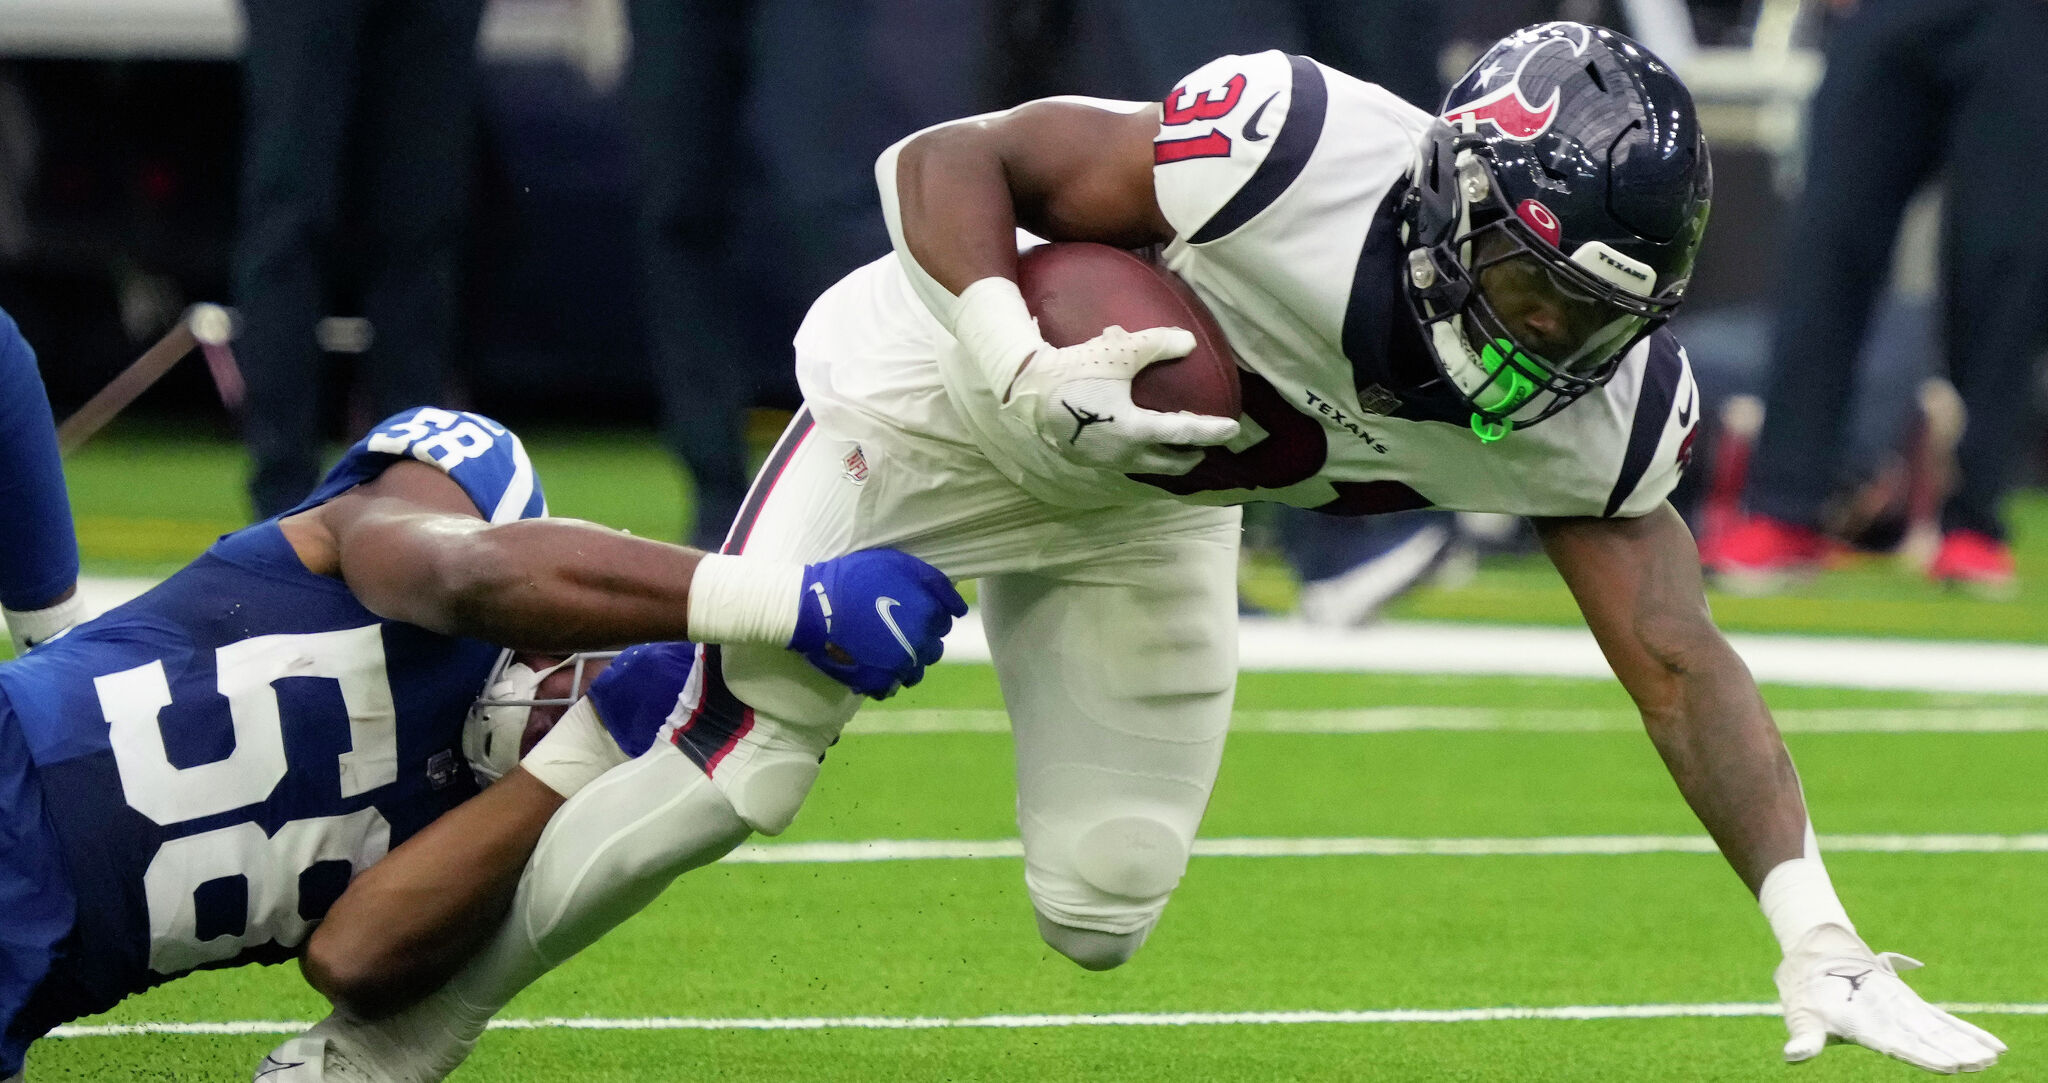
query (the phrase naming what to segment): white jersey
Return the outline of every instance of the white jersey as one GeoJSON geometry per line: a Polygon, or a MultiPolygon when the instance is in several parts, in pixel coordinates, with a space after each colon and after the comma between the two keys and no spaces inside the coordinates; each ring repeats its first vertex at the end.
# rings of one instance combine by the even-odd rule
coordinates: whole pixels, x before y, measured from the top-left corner
{"type": "Polygon", "coordinates": [[[1441,387],[1404,297],[1400,202],[1428,115],[1381,89],[1297,56],[1274,52],[1218,58],[1189,75],[1161,107],[1134,103],[1096,103],[1118,109],[1162,108],[1154,165],[1155,197],[1176,234],[1163,259],[1210,308],[1238,357],[1244,393],[1243,433],[1184,477],[1132,478],[1071,463],[1045,443],[1021,439],[999,418],[995,395],[914,293],[899,262],[892,257],[857,271],[821,298],[798,337],[799,377],[821,423],[857,439],[879,427],[976,446],[1023,488],[1054,505],[1099,507],[1171,496],[1203,505],[1276,501],[1343,515],[1427,507],[1546,516],[1636,516],[1652,510],[1670,494],[1690,454],[1699,396],[1682,349],[1665,330],[1634,346],[1610,381],[1544,422],[1486,445],[1469,428],[1470,413],[1441,387]]]}

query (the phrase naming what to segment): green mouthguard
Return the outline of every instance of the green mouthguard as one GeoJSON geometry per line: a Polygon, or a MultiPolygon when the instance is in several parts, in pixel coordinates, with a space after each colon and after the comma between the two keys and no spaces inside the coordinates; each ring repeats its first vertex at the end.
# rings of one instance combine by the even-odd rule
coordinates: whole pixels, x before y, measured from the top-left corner
{"type": "MultiPolygon", "coordinates": [[[[1504,338],[1497,338],[1480,350],[1478,359],[1485,372],[1498,377],[1504,367],[1507,376],[1490,381],[1479,393],[1483,398],[1475,400],[1476,404],[1486,411],[1498,414],[1511,412],[1529,400],[1535,393],[1536,387],[1519,366],[1508,365],[1508,357],[1518,352],[1514,343],[1504,338]]],[[[1486,421],[1476,412],[1469,421],[1474,433],[1484,443],[1495,443],[1513,430],[1512,421],[1486,421]]],[[[1534,360],[1523,353],[1520,357],[1523,364],[1532,364],[1534,360]]]]}

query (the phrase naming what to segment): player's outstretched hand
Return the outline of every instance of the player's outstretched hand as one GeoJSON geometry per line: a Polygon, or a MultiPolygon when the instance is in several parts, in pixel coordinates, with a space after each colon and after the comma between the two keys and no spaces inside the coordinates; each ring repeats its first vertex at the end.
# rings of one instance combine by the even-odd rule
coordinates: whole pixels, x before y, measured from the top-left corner
{"type": "Polygon", "coordinates": [[[1184,328],[1162,327],[1129,332],[1112,325],[1094,339],[1065,348],[1042,346],[1017,374],[1005,402],[1035,421],[1041,436],[1072,461],[1125,473],[1180,475],[1192,469],[1201,459],[1199,448],[1228,442],[1239,432],[1238,420],[1184,412],[1161,412],[1137,407],[1132,400],[1132,379],[1147,365],[1188,355],[1196,346],[1195,336],[1184,328]]]}
{"type": "Polygon", "coordinates": [[[926,666],[939,660],[943,650],[942,639],[954,620],[968,612],[966,603],[942,571],[908,554],[888,548],[857,552],[806,566],[798,627],[789,645],[824,673],[860,694],[881,700],[921,680],[926,666]]]}
{"type": "Polygon", "coordinates": [[[1993,1035],[1924,1001],[1897,976],[1899,971],[1920,968],[1920,962],[1892,952],[1873,953],[1854,933],[1832,923],[1815,928],[1794,946],[1774,973],[1790,1038],[1783,1050],[1787,1062],[1802,1062],[1819,1054],[1828,1043],[1852,1042],[1930,1071],[1948,1074],[1979,1071],[1990,1066],[2007,1047],[1993,1035]]]}

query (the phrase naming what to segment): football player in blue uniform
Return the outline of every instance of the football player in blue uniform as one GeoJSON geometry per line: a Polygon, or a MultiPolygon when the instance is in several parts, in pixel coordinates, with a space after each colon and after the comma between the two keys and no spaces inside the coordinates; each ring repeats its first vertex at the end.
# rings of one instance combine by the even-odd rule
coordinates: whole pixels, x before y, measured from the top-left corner
{"type": "Polygon", "coordinates": [[[79,560],[51,411],[36,365],[35,355],[10,315],[0,309],[0,508],[8,509],[10,544],[0,548],[0,608],[17,654],[63,630],[77,620],[80,608],[76,594],[79,560]]]}
{"type": "MultiPolygon", "coordinates": [[[[27,1045],[50,1028],[195,969],[284,960],[295,953],[352,877],[479,789],[463,754],[465,721],[505,647],[561,652],[688,636],[704,642],[775,644],[800,652],[844,686],[878,697],[918,680],[963,603],[941,572],[896,550],[871,550],[809,566],[703,553],[546,515],[544,494],[519,439],[487,417],[428,408],[395,416],[354,446],[307,501],[286,514],[231,534],[152,591],[0,668],[0,972],[0,1080],[20,1073],[27,1045]]],[[[600,771],[626,758],[603,730],[556,725],[509,789],[600,771]]]]}

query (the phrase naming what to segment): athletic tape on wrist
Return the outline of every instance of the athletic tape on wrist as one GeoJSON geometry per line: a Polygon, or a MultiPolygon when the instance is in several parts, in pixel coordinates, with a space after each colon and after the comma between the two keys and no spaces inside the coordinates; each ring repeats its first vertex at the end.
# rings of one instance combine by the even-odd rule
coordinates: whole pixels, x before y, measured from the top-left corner
{"type": "Polygon", "coordinates": [[[82,597],[75,595],[44,609],[24,611],[0,609],[10,633],[17,656],[26,651],[30,646],[44,642],[78,622],[84,613],[82,597]]]}
{"type": "Polygon", "coordinates": [[[1812,929],[1825,924],[1835,924],[1853,933],[1854,927],[1837,895],[1821,858],[1811,823],[1806,828],[1805,856],[1781,862],[1768,873],[1758,893],[1759,904],[1783,950],[1788,953],[1812,929]]]}
{"type": "Polygon", "coordinates": [[[795,633],[800,610],[804,571],[802,565],[732,555],[706,554],[698,563],[691,583],[688,607],[688,638],[701,643],[754,644],[786,647],[795,633]]]}
{"type": "Polygon", "coordinates": [[[612,738],[591,700],[585,696],[569,707],[549,732],[519,763],[524,770],[566,799],[611,768],[628,761],[628,757],[612,738]]]}
{"type": "Polygon", "coordinates": [[[1015,281],[994,276],[978,280],[961,293],[952,313],[953,333],[960,344],[1001,400],[1007,404],[1023,363],[1046,345],[1015,281]]]}

